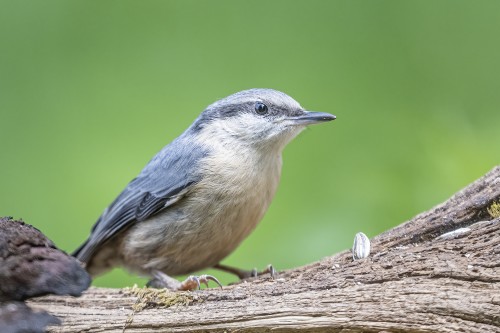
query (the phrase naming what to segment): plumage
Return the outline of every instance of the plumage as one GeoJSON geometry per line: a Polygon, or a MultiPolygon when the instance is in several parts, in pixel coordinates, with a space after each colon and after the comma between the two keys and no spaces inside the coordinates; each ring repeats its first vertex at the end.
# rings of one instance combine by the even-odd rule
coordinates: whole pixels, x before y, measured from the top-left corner
{"type": "Polygon", "coordinates": [[[279,183],[282,162],[281,151],[306,125],[336,119],[332,115],[305,111],[294,99],[284,93],[270,89],[251,89],[231,95],[208,106],[185,132],[158,153],[102,214],[94,226],[87,241],[73,254],[85,264],[87,269],[94,277],[115,266],[123,266],[129,270],[140,274],[158,277],[158,273],[170,275],[185,274],[216,265],[239,245],[257,225],[264,215],[271,202],[279,183]]]}
{"type": "Polygon", "coordinates": [[[72,254],[84,262],[89,261],[96,250],[110,239],[133,224],[145,220],[152,215],[174,203],[195,183],[200,179],[200,175],[196,172],[198,162],[206,153],[203,147],[193,145],[186,140],[187,133],[184,134],[165,147],[151,160],[137,177],[132,180],[100,217],[92,229],[90,237],[72,254]]]}

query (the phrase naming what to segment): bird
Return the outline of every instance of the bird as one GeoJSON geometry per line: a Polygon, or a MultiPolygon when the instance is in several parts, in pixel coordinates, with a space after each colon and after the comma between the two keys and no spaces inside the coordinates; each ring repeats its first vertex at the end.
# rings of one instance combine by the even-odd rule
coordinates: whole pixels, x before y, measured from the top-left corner
{"type": "Polygon", "coordinates": [[[182,283],[172,276],[191,274],[199,270],[212,267],[235,274],[242,278],[255,274],[255,271],[247,271],[221,264],[222,259],[229,255],[254,229],[264,216],[277,190],[282,168],[282,152],[286,145],[308,125],[332,121],[337,117],[329,113],[308,111],[289,95],[273,89],[255,88],[238,92],[210,104],[182,134],[157,153],[142,170],[104,211],[92,228],[89,237],[72,254],[83,263],[90,275],[94,277],[118,266],[138,275],[150,277],[149,286],[179,290],[192,290],[200,287],[200,282],[208,285],[208,281],[214,281],[222,287],[218,280],[212,275],[190,276],[182,283]]]}

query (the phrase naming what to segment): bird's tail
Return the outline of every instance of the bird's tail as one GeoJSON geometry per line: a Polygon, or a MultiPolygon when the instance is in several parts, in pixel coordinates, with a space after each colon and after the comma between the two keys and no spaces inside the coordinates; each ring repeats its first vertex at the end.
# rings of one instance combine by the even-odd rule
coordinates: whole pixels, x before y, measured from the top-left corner
{"type": "Polygon", "coordinates": [[[71,255],[76,258],[86,266],[86,265],[90,258],[90,256],[86,250],[89,239],[88,239],[78,247],[71,255]]]}

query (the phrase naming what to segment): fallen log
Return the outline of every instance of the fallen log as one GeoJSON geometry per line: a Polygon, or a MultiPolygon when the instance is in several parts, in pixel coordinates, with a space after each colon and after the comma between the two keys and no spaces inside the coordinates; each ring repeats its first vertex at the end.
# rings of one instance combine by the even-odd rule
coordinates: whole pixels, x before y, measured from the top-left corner
{"type": "Polygon", "coordinates": [[[51,326],[49,332],[192,332],[287,332],[292,330],[308,332],[500,332],[500,167],[496,167],[483,177],[456,194],[446,202],[372,239],[371,255],[367,258],[353,261],[351,251],[346,251],[312,264],[282,272],[276,279],[261,278],[217,289],[205,289],[201,291],[172,293],[168,291],[136,288],[126,289],[91,288],[80,298],[49,296],[38,298],[27,302],[33,307],[47,310],[62,320],[63,326],[51,326]]]}

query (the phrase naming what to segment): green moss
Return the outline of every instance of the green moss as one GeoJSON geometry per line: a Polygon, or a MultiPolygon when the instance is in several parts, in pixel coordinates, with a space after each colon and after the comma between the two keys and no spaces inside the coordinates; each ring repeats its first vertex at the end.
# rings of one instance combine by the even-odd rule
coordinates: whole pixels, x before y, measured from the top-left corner
{"type": "Polygon", "coordinates": [[[137,300],[132,306],[133,313],[127,318],[123,331],[133,322],[134,316],[136,313],[140,312],[146,308],[168,308],[176,305],[183,306],[189,305],[198,299],[190,292],[174,292],[167,289],[146,288],[148,287],[140,288],[135,285],[132,288],[123,288],[124,294],[137,296],[137,300]]]}
{"type": "Polygon", "coordinates": [[[500,202],[493,202],[487,209],[487,210],[491,217],[495,218],[499,218],[500,216],[500,202]]]}
{"type": "Polygon", "coordinates": [[[174,292],[167,289],[146,288],[139,288],[135,285],[131,288],[126,288],[125,292],[139,297],[133,307],[134,312],[138,312],[148,307],[167,308],[176,305],[183,305],[183,306],[191,304],[194,300],[193,294],[189,292],[174,292]]]}

